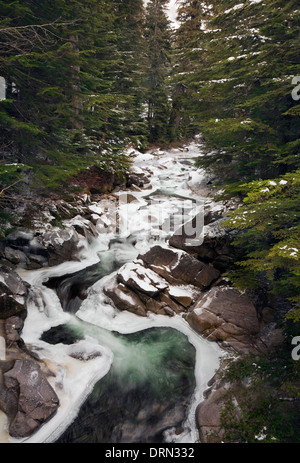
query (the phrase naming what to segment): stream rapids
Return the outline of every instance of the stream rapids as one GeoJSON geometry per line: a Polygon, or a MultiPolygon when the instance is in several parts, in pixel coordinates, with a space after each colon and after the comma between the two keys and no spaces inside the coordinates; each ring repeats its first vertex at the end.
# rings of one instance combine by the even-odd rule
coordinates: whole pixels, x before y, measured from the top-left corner
{"type": "Polygon", "coordinates": [[[199,440],[195,419],[196,409],[210,380],[219,366],[222,353],[218,345],[201,338],[180,315],[169,317],[152,313],[145,317],[118,310],[106,298],[102,289],[106,281],[123,265],[134,260],[140,252],[145,252],[155,244],[166,243],[174,227],[196,215],[209,200],[201,194],[201,185],[205,185],[205,174],[194,167],[194,160],[200,154],[201,146],[195,142],[182,149],[158,150],[145,153],[134,152],[133,168],[145,172],[151,181],[146,188],[133,191],[136,201],[119,203],[118,212],[118,229],[109,227],[91,243],[85,243],[80,260],[66,262],[55,267],[32,270],[18,270],[20,276],[31,285],[27,316],[22,335],[24,341],[46,364],[53,373],[49,380],[60,400],[60,406],[56,414],[30,438],[19,440],[10,438],[10,442],[115,443],[149,443],[164,442],[193,443],[199,440]],[[80,287],[87,292],[83,301],[73,289],[80,287]]]}

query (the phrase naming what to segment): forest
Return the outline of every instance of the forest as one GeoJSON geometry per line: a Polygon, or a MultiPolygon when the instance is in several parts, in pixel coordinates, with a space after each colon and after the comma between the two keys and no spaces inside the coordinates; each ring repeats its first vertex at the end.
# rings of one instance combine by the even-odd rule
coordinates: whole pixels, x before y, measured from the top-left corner
{"type": "Polygon", "coordinates": [[[219,199],[237,198],[242,205],[229,215],[225,225],[235,232],[234,246],[239,250],[239,257],[227,271],[227,275],[236,287],[265,292],[277,300],[279,311],[290,321],[289,329],[296,335],[300,320],[299,278],[300,274],[299,226],[300,182],[299,158],[300,124],[299,2],[295,0],[209,0],[181,0],[177,2],[178,13],[176,28],[170,21],[166,12],[168,0],[93,0],[0,0],[0,72],[2,88],[0,92],[0,235],[2,240],[19,224],[10,205],[15,196],[26,197],[60,195],[72,197],[72,178],[93,164],[104,172],[124,176],[130,162],[125,153],[128,145],[145,152],[151,146],[165,147],[181,145],[200,134],[206,150],[197,160],[197,167],[205,169],[212,177],[219,199]]]}

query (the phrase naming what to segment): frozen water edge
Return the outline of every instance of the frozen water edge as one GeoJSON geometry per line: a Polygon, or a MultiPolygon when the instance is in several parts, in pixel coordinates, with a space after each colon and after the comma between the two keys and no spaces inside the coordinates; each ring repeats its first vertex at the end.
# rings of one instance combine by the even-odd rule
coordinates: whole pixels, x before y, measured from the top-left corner
{"type": "MultiPolygon", "coordinates": [[[[99,341],[89,336],[75,345],[77,349],[81,348],[86,353],[97,351],[102,355],[91,360],[81,361],[70,356],[72,346],[60,344],[50,345],[40,339],[42,332],[52,327],[70,321],[74,316],[63,312],[60,304],[54,292],[43,286],[43,292],[42,296],[38,290],[46,279],[51,276],[63,274],[65,270],[71,268],[75,271],[83,266],[81,262],[61,264],[57,269],[45,269],[33,272],[19,271],[23,279],[34,284],[35,300],[29,302],[28,313],[23,332],[23,339],[28,346],[32,345],[40,357],[56,376],[48,379],[59,398],[60,406],[56,414],[31,437],[24,439],[17,439],[9,438],[10,443],[48,443],[55,442],[75,419],[83,403],[92,391],[95,384],[109,372],[113,361],[113,353],[109,345],[101,345],[99,341]],[[46,302],[47,311],[41,310],[42,302],[46,302]],[[38,301],[38,297],[43,297],[43,301],[38,301]]],[[[88,299],[84,301],[81,308],[76,314],[76,318],[111,332],[116,331],[122,334],[131,334],[151,328],[166,327],[173,328],[186,335],[189,341],[194,347],[196,352],[195,373],[196,386],[185,425],[185,430],[180,436],[169,434],[169,441],[180,443],[195,443],[198,439],[195,417],[196,408],[203,399],[203,394],[209,381],[218,367],[223,353],[217,344],[208,341],[200,337],[181,316],[177,315],[171,318],[161,315],[149,314],[145,319],[132,313],[119,311],[112,306],[104,303],[104,296],[102,292],[102,285],[113,275],[108,275],[91,287],[88,299]]]]}
{"type": "Polygon", "coordinates": [[[32,285],[31,294],[28,304],[28,313],[22,333],[23,340],[34,351],[38,354],[40,358],[55,376],[50,376],[48,380],[58,396],[60,405],[55,415],[34,434],[28,438],[20,439],[8,438],[9,443],[50,443],[55,441],[68,427],[76,417],[82,404],[92,391],[95,384],[109,372],[113,359],[113,353],[108,347],[99,345],[98,341],[87,335],[84,340],[78,342],[72,346],[62,344],[50,345],[40,339],[42,333],[51,327],[66,323],[70,320],[71,315],[63,312],[59,300],[54,292],[41,284],[51,276],[57,276],[65,273],[67,269],[77,271],[83,267],[82,263],[74,262],[68,262],[57,267],[33,271],[19,270],[20,276],[32,285]],[[91,354],[96,354],[95,358],[87,360],[81,360],[72,356],[82,352],[82,358],[87,357],[91,354]]]}
{"type": "Polygon", "coordinates": [[[169,318],[165,316],[151,313],[145,318],[140,317],[132,313],[119,311],[110,306],[109,312],[100,310],[101,314],[95,320],[94,301],[91,304],[90,310],[83,307],[76,315],[84,321],[95,324],[100,327],[112,331],[116,331],[122,334],[130,334],[145,330],[149,328],[157,328],[166,327],[175,329],[187,336],[189,341],[194,347],[196,352],[195,371],[196,386],[190,406],[187,419],[184,425],[184,432],[179,435],[170,435],[169,439],[173,442],[182,443],[195,443],[199,438],[198,432],[196,426],[196,408],[203,400],[204,391],[206,390],[208,381],[212,378],[219,365],[224,353],[217,344],[206,340],[196,333],[184,319],[179,315],[169,318]]]}
{"type": "MultiPolygon", "coordinates": [[[[82,404],[91,392],[96,382],[108,373],[114,358],[109,339],[103,345],[95,338],[88,336],[80,344],[87,354],[95,349],[102,355],[87,361],[78,360],[70,356],[70,347],[62,344],[50,345],[40,340],[42,332],[71,320],[72,316],[63,312],[56,293],[41,284],[50,277],[66,275],[83,269],[99,261],[97,251],[108,251],[111,235],[103,236],[91,246],[87,248],[81,262],[67,262],[54,268],[45,268],[33,271],[19,271],[20,276],[32,286],[33,292],[28,308],[28,314],[22,334],[25,343],[35,351],[55,375],[48,379],[60,399],[60,406],[56,414],[30,438],[16,440],[9,437],[9,442],[35,443],[55,442],[76,417],[82,404]]],[[[172,435],[172,429],[166,441],[182,443],[192,443],[198,440],[195,416],[196,408],[203,399],[203,394],[208,382],[219,366],[223,353],[217,344],[203,339],[196,333],[182,317],[177,315],[171,318],[165,316],[150,314],[145,318],[126,312],[119,311],[105,301],[102,289],[103,283],[114,275],[110,274],[91,287],[88,299],[84,301],[76,315],[79,319],[104,329],[109,332],[116,331],[122,334],[129,334],[155,327],[167,327],[175,329],[186,335],[190,343],[195,347],[196,353],[195,375],[196,386],[190,407],[184,433],[178,436],[172,435]]],[[[193,166],[183,167],[179,160],[191,159],[199,156],[199,145],[193,142],[184,152],[176,149],[163,153],[156,153],[145,158],[138,155],[135,160],[135,166],[145,168],[145,160],[152,172],[151,183],[152,190],[147,189],[135,193],[140,202],[131,204],[132,227],[126,233],[133,233],[137,231],[143,236],[149,233],[149,225],[145,220],[146,214],[138,208],[146,203],[142,199],[157,188],[175,189],[178,195],[193,197],[191,187],[203,180],[202,172],[195,174],[193,166]]],[[[164,202],[165,213],[171,212],[171,201],[167,197],[164,202]]],[[[149,243],[145,239],[137,243],[141,250],[145,251],[149,243]]]]}

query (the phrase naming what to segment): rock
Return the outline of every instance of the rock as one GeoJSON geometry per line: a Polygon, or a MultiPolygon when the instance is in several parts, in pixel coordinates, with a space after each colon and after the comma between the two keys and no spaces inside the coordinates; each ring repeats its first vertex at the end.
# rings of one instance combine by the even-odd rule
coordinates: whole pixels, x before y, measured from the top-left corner
{"type": "Polygon", "coordinates": [[[147,316],[147,310],[145,305],[142,301],[137,294],[136,294],[129,288],[122,283],[119,283],[115,277],[108,282],[106,284],[103,289],[104,293],[112,300],[116,307],[120,310],[127,310],[141,316],[147,316]]]}
{"type": "Polygon", "coordinates": [[[203,443],[209,443],[219,442],[222,436],[221,432],[221,414],[227,392],[227,390],[222,386],[209,396],[207,400],[199,405],[197,412],[197,425],[198,425],[200,441],[203,443]]]}
{"type": "Polygon", "coordinates": [[[139,200],[134,194],[127,192],[122,192],[119,196],[119,200],[120,204],[128,204],[132,202],[139,202],[139,200]]]}
{"type": "Polygon", "coordinates": [[[37,269],[42,267],[46,267],[48,264],[47,258],[41,255],[35,255],[30,253],[26,255],[27,259],[26,269],[31,270],[37,269]]]}
{"type": "Polygon", "coordinates": [[[194,330],[201,334],[210,335],[222,322],[216,315],[212,314],[207,311],[200,312],[196,308],[188,314],[186,318],[187,322],[191,325],[194,330]]]}
{"type": "Polygon", "coordinates": [[[56,229],[46,232],[41,238],[43,246],[46,248],[48,255],[48,262],[49,266],[53,266],[57,265],[66,261],[75,260],[82,248],[79,236],[75,229],[72,227],[65,229],[56,229]]]}
{"type": "Polygon", "coordinates": [[[225,430],[222,426],[222,415],[225,408],[229,401],[232,405],[230,410],[231,418],[238,422],[241,418],[241,412],[239,403],[241,403],[247,387],[245,384],[236,382],[230,384],[220,380],[215,383],[216,388],[211,390],[206,400],[199,405],[196,414],[197,425],[199,432],[200,442],[205,443],[221,443],[225,430]]]}
{"type": "Polygon", "coordinates": [[[170,298],[174,300],[178,303],[186,308],[190,307],[196,300],[200,298],[201,292],[199,289],[190,285],[189,286],[185,285],[170,285],[166,292],[167,292],[170,298]]]}
{"type": "Polygon", "coordinates": [[[281,328],[277,328],[275,323],[270,323],[257,337],[255,341],[255,345],[258,351],[264,353],[268,353],[279,347],[283,345],[285,338],[281,328]]]}
{"type": "Polygon", "coordinates": [[[28,293],[28,284],[24,282],[14,270],[9,267],[5,266],[0,266],[0,319],[5,319],[10,317],[26,309],[26,300],[28,293]]]}
{"type": "Polygon", "coordinates": [[[262,325],[258,318],[256,309],[252,301],[248,296],[233,288],[224,286],[217,286],[210,289],[202,298],[199,302],[194,305],[193,309],[186,317],[187,322],[198,332],[212,340],[223,342],[239,351],[248,351],[254,344],[255,336],[260,332],[262,325]]]}
{"type": "Polygon", "coordinates": [[[30,242],[34,237],[34,233],[32,230],[22,229],[11,233],[7,235],[6,240],[9,246],[18,247],[23,247],[28,246],[30,242]]]}
{"type": "Polygon", "coordinates": [[[31,269],[41,268],[47,264],[47,252],[44,246],[39,241],[39,237],[35,235],[34,231],[25,229],[21,229],[8,235],[6,238],[6,244],[2,254],[6,261],[17,267],[31,269]]]}
{"type": "Polygon", "coordinates": [[[158,245],[153,247],[147,252],[138,256],[138,259],[142,260],[145,265],[164,278],[171,284],[186,284],[195,286],[201,289],[209,287],[219,276],[220,272],[212,266],[207,265],[199,261],[183,251],[179,251],[167,246],[162,246],[158,245]]]}
{"type": "Polygon", "coordinates": [[[163,292],[158,294],[155,298],[147,297],[146,298],[140,293],[141,298],[145,304],[147,311],[154,312],[152,313],[158,314],[172,316],[176,313],[180,313],[185,309],[179,305],[173,300],[169,297],[167,293],[163,292]]]}
{"type": "Polygon", "coordinates": [[[79,235],[84,236],[82,237],[86,238],[89,243],[93,241],[93,239],[97,237],[99,234],[93,222],[79,215],[78,215],[73,218],[64,222],[64,225],[69,228],[69,227],[73,227],[79,235]]]}
{"type": "Polygon", "coordinates": [[[169,245],[175,248],[183,250],[195,256],[199,259],[207,263],[212,263],[218,270],[223,271],[227,268],[232,259],[233,250],[231,249],[230,245],[232,238],[232,233],[222,226],[224,219],[217,219],[213,221],[211,217],[209,219],[207,213],[202,219],[202,224],[199,218],[200,213],[189,222],[178,228],[169,240],[169,245]]]}
{"type": "MultiPolygon", "coordinates": [[[[184,304],[181,304],[169,295],[169,286],[167,281],[162,278],[156,273],[150,269],[143,267],[139,261],[128,264],[125,264],[119,271],[116,276],[107,283],[104,288],[104,292],[113,302],[117,309],[122,310],[127,310],[141,316],[147,316],[147,312],[151,312],[158,314],[172,316],[176,313],[180,313],[185,310],[184,304]]],[[[189,305],[189,301],[184,301],[189,305]]]]}
{"type": "Polygon", "coordinates": [[[28,260],[25,253],[22,251],[18,249],[14,249],[10,247],[7,246],[5,249],[4,254],[6,259],[12,263],[15,264],[22,266],[22,267],[26,267],[28,260]]]}
{"type": "Polygon", "coordinates": [[[52,327],[50,329],[42,333],[40,340],[47,342],[49,344],[55,344],[53,345],[60,343],[64,344],[69,345],[76,343],[79,339],[82,339],[82,337],[78,335],[73,333],[71,329],[69,329],[67,325],[60,325],[52,327]]]}
{"type": "Polygon", "coordinates": [[[168,286],[167,282],[162,278],[158,276],[155,272],[150,269],[146,268],[138,262],[134,262],[126,264],[121,268],[117,274],[117,280],[125,285],[130,287],[135,290],[142,292],[152,297],[162,291],[166,289],[168,286]]]}
{"type": "Polygon", "coordinates": [[[68,355],[74,358],[83,362],[86,362],[102,356],[101,349],[100,351],[99,346],[85,340],[84,342],[79,341],[75,344],[72,345],[67,349],[68,355]]]}
{"type": "Polygon", "coordinates": [[[5,322],[5,336],[7,344],[9,345],[16,342],[21,341],[21,339],[20,335],[22,331],[24,325],[24,321],[21,317],[17,316],[13,316],[8,318],[5,322]]]}
{"type": "Polygon", "coordinates": [[[131,166],[130,170],[126,175],[126,186],[128,187],[132,187],[130,186],[134,185],[138,187],[141,188],[150,183],[149,174],[149,173],[144,171],[144,170],[139,168],[135,166],[131,166]]]}
{"type": "Polygon", "coordinates": [[[6,395],[7,413],[9,421],[9,433],[12,437],[19,438],[27,437],[31,435],[45,422],[55,413],[59,405],[59,401],[57,395],[44,376],[38,364],[29,360],[16,360],[12,369],[4,373],[4,384],[6,388],[6,395]]]}

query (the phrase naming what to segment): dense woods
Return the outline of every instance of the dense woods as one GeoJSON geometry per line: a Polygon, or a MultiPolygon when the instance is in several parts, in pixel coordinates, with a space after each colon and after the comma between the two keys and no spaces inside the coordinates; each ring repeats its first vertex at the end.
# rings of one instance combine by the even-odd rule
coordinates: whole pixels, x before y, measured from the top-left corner
{"type": "Polygon", "coordinates": [[[129,162],[125,154],[126,147],[132,146],[144,151],[152,144],[185,143],[200,132],[206,151],[196,164],[211,173],[220,198],[238,198],[242,205],[228,217],[227,227],[236,231],[234,244],[239,250],[239,259],[227,270],[227,275],[238,287],[262,290],[279,302],[279,311],[295,322],[300,321],[299,278],[299,232],[300,176],[299,165],[300,123],[299,5],[297,0],[246,0],[240,3],[234,0],[183,0],[178,3],[178,28],[172,27],[166,14],[167,0],[149,0],[145,6],[143,0],[0,0],[0,75],[6,82],[5,98],[0,101],[0,211],[2,240],[15,224],[9,213],[10,197],[24,181],[31,190],[46,193],[70,189],[70,178],[93,164],[105,172],[125,173],[129,162]]]}

